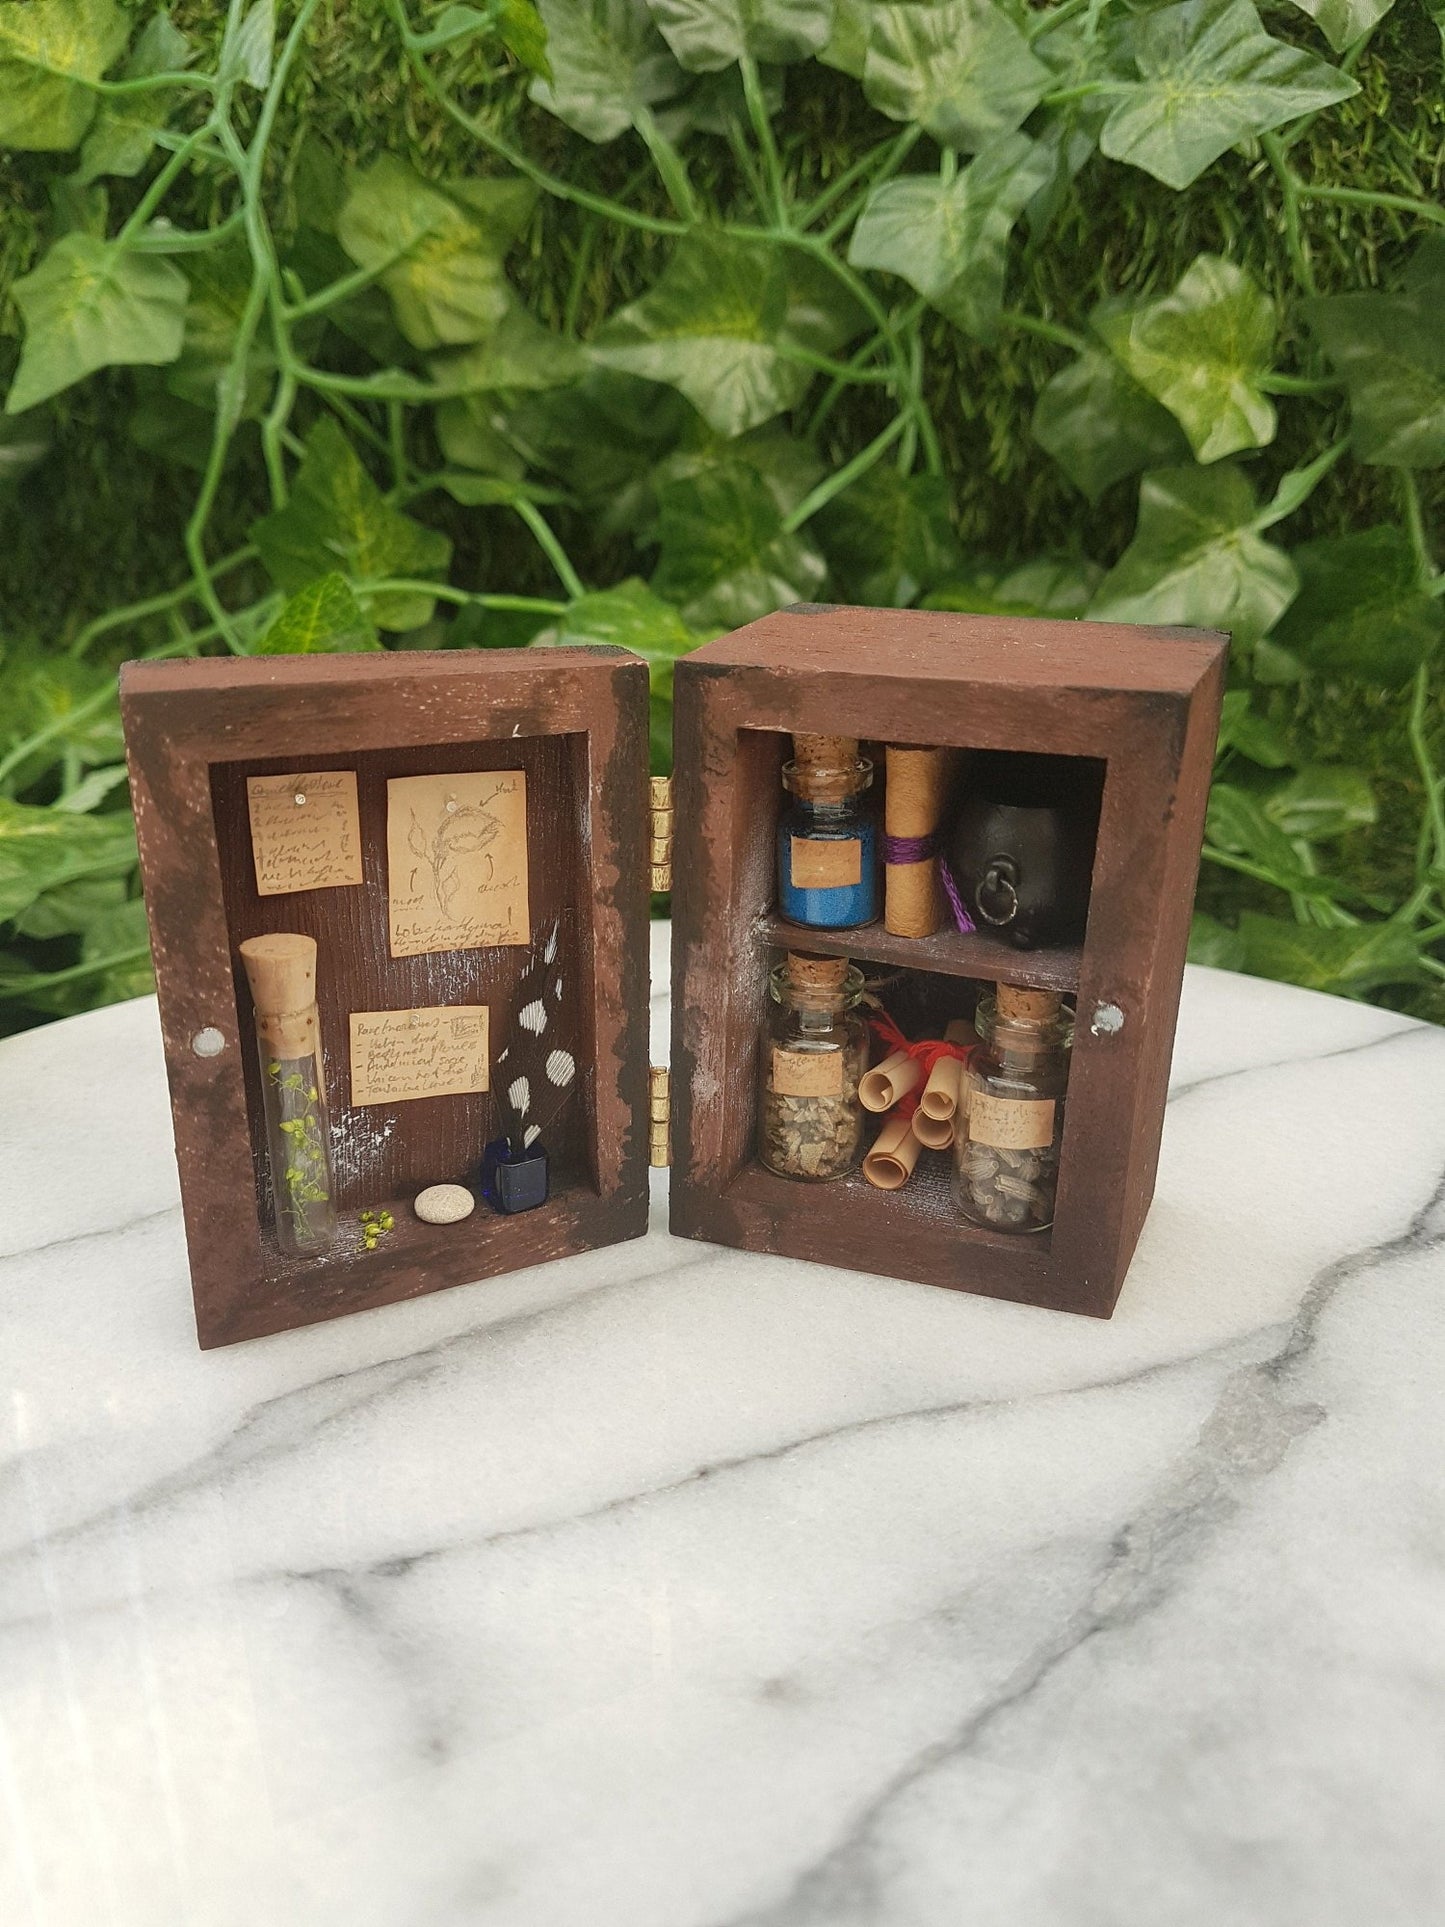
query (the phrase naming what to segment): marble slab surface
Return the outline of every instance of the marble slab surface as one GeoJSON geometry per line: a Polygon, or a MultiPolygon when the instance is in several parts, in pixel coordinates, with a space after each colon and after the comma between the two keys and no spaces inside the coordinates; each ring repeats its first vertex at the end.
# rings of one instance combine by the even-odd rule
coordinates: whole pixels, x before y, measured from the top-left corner
{"type": "Polygon", "coordinates": [[[1105,1324],[668,1239],[662,1204],[646,1242],[218,1353],[195,1349],[154,1006],[132,1003],[0,1043],[0,1915],[5,1927],[1146,1927],[1436,1927],[1445,1912],[1445,1032],[1275,985],[1194,969],[1188,976],[1157,1201],[1117,1313],[1105,1324]]]}

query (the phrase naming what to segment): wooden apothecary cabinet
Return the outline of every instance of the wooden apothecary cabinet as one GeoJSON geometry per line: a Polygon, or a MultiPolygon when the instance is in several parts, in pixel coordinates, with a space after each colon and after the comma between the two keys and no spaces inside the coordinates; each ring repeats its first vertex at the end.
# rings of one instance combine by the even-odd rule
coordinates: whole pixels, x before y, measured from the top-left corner
{"type": "MultiPolygon", "coordinates": [[[[1151,1199],[1228,643],[1211,632],[921,612],[802,606],[767,618],[703,648],[676,665],[670,1225],[679,1234],[1104,1317],[1112,1311],[1151,1199]],[[1017,1238],[964,1224],[937,1172],[882,1194],[857,1177],[811,1186],[773,1177],[755,1162],[755,1051],[769,964],[788,946],[917,971],[943,1007],[964,979],[1058,988],[1077,1000],[1077,1018],[1055,1222],[1048,1232],[1017,1238]],[[897,939],[877,925],[851,932],[797,931],[774,913],[774,835],[790,731],[973,749],[1024,749],[1102,764],[1102,801],[1083,947],[1021,951],[984,934],[897,939]]],[[[121,696],[157,977],[200,1343],[220,1345],[476,1280],[641,1235],[647,1225],[650,1097],[647,1044],[650,857],[647,666],[624,651],[599,648],[127,664],[121,696]],[[420,1186],[473,1173],[486,1129],[483,1100],[468,1095],[352,1110],[345,1055],[348,1013],[465,1003],[505,1008],[527,959],[518,947],[393,958],[388,938],[386,783],[405,775],[514,769],[526,772],[533,926],[555,918],[575,999],[578,1084],[553,1141],[552,1197],[537,1211],[427,1227],[407,1207],[420,1186]],[[315,936],[343,1236],[319,1259],[284,1256],[269,1228],[259,1084],[239,942],[276,929],[315,936]],[[251,861],[246,779],[334,768],[356,771],[363,883],[260,897],[251,861]],[[371,1252],[345,1233],[358,1211],[389,1205],[396,1230],[371,1252]]]]}

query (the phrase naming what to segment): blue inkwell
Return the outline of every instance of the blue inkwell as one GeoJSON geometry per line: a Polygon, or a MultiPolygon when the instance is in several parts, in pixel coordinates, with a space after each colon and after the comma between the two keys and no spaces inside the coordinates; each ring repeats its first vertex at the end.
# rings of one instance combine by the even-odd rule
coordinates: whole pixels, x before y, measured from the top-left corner
{"type": "Polygon", "coordinates": [[[872,780],[872,764],[858,756],[857,739],[826,736],[794,735],[795,759],[783,768],[783,782],[793,799],[780,815],[777,839],[779,903],[782,914],[793,923],[817,928],[848,929],[874,921],[879,913],[879,881],[876,825],[861,800],[872,780]]]}

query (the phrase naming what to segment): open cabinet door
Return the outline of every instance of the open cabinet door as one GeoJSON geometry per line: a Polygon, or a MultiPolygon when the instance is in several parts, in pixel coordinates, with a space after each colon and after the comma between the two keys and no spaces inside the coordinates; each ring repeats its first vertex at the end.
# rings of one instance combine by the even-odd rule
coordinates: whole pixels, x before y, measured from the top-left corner
{"type": "MultiPolygon", "coordinates": [[[[132,663],[122,670],[122,708],[155,965],[200,1344],[218,1346],[487,1277],[642,1235],[647,1217],[648,676],[644,663],[621,650],[590,648],[132,663]],[[549,1135],[550,1197],[538,1209],[503,1217],[483,1203],[460,1224],[421,1224],[410,1201],[429,1184],[472,1182],[497,1117],[496,1091],[474,1089],[368,1101],[353,1086],[352,1015],[429,1012],[457,1006],[488,1011],[490,1063],[518,1030],[518,990],[555,929],[555,956],[578,1075],[549,1135]],[[336,1239],[322,1255],[294,1256],[279,1246],[263,1110],[263,1070],[239,944],[275,932],[315,939],[321,1048],[331,1108],[336,1239]],[[455,779],[466,810],[466,779],[520,772],[525,824],[526,917],[498,933],[473,926],[461,947],[444,948],[435,927],[406,950],[393,904],[408,826],[396,822],[415,778],[455,779]],[[306,857],[260,890],[252,803],[265,779],[340,772],[355,781],[351,858],[322,888],[306,857]],[[385,1210],[394,1226],[368,1250],[358,1216],[385,1210]]],[[[423,868],[436,857],[441,899],[454,915],[452,852],[470,854],[465,833],[441,851],[419,830],[411,847],[423,868]]]]}

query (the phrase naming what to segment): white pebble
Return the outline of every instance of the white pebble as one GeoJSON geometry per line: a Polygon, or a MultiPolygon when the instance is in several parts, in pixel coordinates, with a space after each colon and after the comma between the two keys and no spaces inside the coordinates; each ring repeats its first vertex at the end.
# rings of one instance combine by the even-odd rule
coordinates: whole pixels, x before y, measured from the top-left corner
{"type": "Polygon", "coordinates": [[[475,1208],[475,1198],[467,1188],[456,1184],[438,1184],[426,1188],[416,1196],[413,1206],[416,1217],[423,1222],[438,1225],[458,1222],[469,1216],[475,1208]]]}

